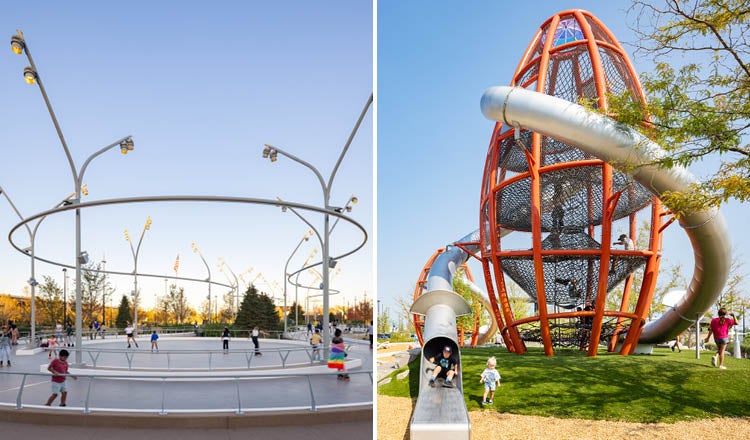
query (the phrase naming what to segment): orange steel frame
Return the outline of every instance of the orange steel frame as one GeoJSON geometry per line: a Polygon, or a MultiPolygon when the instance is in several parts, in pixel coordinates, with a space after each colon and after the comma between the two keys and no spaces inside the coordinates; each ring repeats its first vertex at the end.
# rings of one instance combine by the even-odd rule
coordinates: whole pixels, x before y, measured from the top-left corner
{"type": "MultiPolygon", "coordinates": [[[[612,219],[620,193],[612,193],[612,166],[598,159],[592,159],[542,166],[541,135],[532,132],[530,151],[525,151],[529,171],[514,176],[506,180],[506,170],[497,167],[501,142],[514,135],[515,127],[502,132],[503,125],[497,122],[491,137],[483,179],[480,209],[480,240],[484,273],[491,304],[498,323],[504,321],[506,326],[500,326],[506,345],[511,352],[522,354],[527,350],[518,330],[518,325],[539,320],[545,355],[550,356],[554,353],[549,323],[550,319],[594,316],[588,347],[588,356],[596,356],[601,334],[604,316],[617,317],[615,336],[609,346],[609,351],[614,351],[617,337],[626,330],[627,334],[619,353],[625,355],[633,353],[652,300],[660,259],[663,210],[658,198],[652,197],[650,244],[646,250],[612,251],[612,219]],[[602,167],[602,201],[601,248],[581,250],[543,250],[541,223],[541,175],[559,169],[583,166],[602,167]],[[510,304],[502,270],[502,257],[524,255],[533,257],[535,280],[543,280],[543,257],[554,255],[578,256],[599,255],[598,289],[593,312],[548,313],[544,283],[537,281],[538,316],[519,320],[515,319],[510,304]],[[531,179],[531,216],[532,250],[502,251],[499,227],[496,223],[497,193],[510,184],[521,179],[531,179]],[[643,280],[634,314],[627,312],[633,281],[633,274],[627,277],[619,310],[605,310],[610,255],[638,255],[647,257],[643,280]],[[625,320],[630,320],[631,324],[627,329],[625,320]],[[493,286],[493,276],[497,286],[493,286]]],[[[638,98],[646,101],[636,72],[623,48],[607,28],[590,13],[579,10],[567,10],[552,16],[538,30],[520,61],[511,85],[525,87],[535,84],[536,92],[545,93],[551,56],[579,45],[585,45],[590,56],[599,109],[607,110],[606,92],[607,88],[606,76],[599,51],[600,47],[620,54],[627,69],[627,75],[638,98]],[[572,18],[578,22],[584,39],[566,43],[553,48],[555,33],[561,20],[572,18]],[[597,40],[589,23],[593,23],[611,42],[597,40]],[[531,68],[537,72],[522,84],[517,84],[531,68]],[[546,36],[541,53],[537,53],[542,35],[546,36]]],[[[573,68],[579,97],[583,94],[579,66],[575,63],[573,68]]],[[[635,240],[636,232],[635,214],[629,216],[629,236],[635,240]]],[[[595,237],[593,224],[588,230],[590,237],[595,237]]],[[[589,202],[589,215],[593,215],[593,203],[589,202]]],[[[550,73],[553,86],[556,69],[550,73]]]]}
{"type": "MultiPolygon", "coordinates": [[[[440,248],[434,252],[425,264],[421,272],[418,280],[415,286],[413,298],[415,300],[424,293],[429,272],[436,258],[445,251],[445,248],[440,248]]],[[[422,331],[424,324],[424,318],[422,315],[412,314],[413,323],[415,328],[415,332],[419,341],[420,345],[424,345],[422,331]]],[[[478,340],[480,323],[479,315],[475,315],[474,324],[472,331],[472,338],[470,344],[472,346],[476,346],[478,340]]],[[[459,267],[465,270],[466,276],[473,284],[474,278],[470,269],[466,263],[459,267]]],[[[459,340],[462,346],[466,329],[458,325],[459,340]]]]}

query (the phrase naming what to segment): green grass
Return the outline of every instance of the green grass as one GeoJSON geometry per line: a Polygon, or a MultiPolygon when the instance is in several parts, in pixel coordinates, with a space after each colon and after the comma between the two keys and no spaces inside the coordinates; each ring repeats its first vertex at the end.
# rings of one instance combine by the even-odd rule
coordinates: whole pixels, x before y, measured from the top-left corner
{"type": "MultiPolygon", "coordinates": [[[[496,356],[498,360],[497,370],[502,374],[502,385],[496,393],[494,406],[487,407],[498,411],[517,414],[600,420],[617,420],[635,422],[670,422],[720,417],[750,417],[750,360],[725,358],[726,371],[710,366],[710,359],[713,353],[703,352],[700,360],[696,360],[694,351],[685,350],[681,353],[674,353],[667,349],[655,349],[652,355],[622,356],[601,351],[596,358],[587,357],[575,350],[557,350],[554,357],[545,357],[540,349],[531,348],[527,354],[519,356],[497,348],[462,349],[463,381],[466,403],[469,410],[480,410],[483,387],[478,378],[489,356],[496,356]]],[[[378,387],[379,393],[387,395],[416,398],[418,393],[419,358],[405,367],[393,373],[391,383],[378,387]],[[405,380],[397,380],[394,375],[408,368],[411,372],[405,380]]]]}

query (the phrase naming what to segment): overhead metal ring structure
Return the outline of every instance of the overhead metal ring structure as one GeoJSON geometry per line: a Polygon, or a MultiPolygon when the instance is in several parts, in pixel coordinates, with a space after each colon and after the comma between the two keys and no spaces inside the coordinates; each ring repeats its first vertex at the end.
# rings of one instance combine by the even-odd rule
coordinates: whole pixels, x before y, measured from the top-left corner
{"type": "MultiPolygon", "coordinates": [[[[337,211],[320,208],[315,206],[284,201],[254,198],[222,196],[186,195],[168,195],[166,196],[146,196],[98,200],[62,206],[40,212],[26,218],[11,228],[8,234],[8,239],[12,247],[22,254],[29,256],[25,251],[14,242],[14,234],[17,230],[38,218],[42,218],[54,214],[77,209],[82,209],[100,206],[139,203],[170,202],[211,202],[251,204],[277,206],[283,206],[330,215],[344,220],[361,231],[363,235],[362,241],[353,249],[332,258],[340,259],[350,255],[361,249],[367,241],[368,235],[364,227],[356,221],[337,211]]],[[[206,282],[206,279],[200,279],[166,276],[162,274],[143,274],[139,273],[136,275],[148,277],[178,279],[191,281],[206,282]]],[[[68,268],[75,267],[65,263],[35,256],[34,259],[56,266],[68,268]]],[[[133,275],[133,272],[103,271],[92,271],[118,275],[133,275]]],[[[231,286],[211,280],[212,284],[227,287],[231,286]]]]}

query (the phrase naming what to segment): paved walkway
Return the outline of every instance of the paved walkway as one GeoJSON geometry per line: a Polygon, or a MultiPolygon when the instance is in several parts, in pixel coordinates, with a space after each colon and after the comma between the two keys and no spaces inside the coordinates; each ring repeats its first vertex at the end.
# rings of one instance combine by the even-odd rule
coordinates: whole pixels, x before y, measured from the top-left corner
{"type": "Polygon", "coordinates": [[[0,432],[6,433],[15,439],[98,440],[125,440],[158,438],[160,440],[244,440],[252,438],[268,440],[284,440],[292,438],[304,439],[309,438],[315,439],[336,438],[351,440],[372,440],[372,421],[337,423],[332,419],[330,424],[321,424],[302,426],[274,427],[269,428],[261,427],[226,429],[145,429],[133,428],[124,430],[117,428],[66,426],[0,422],[0,432]]]}
{"type": "MultiPolygon", "coordinates": [[[[90,390],[89,406],[93,412],[120,409],[155,414],[164,409],[167,414],[200,409],[221,413],[234,412],[239,405],[246,413],[264,411],[270,408],[307,407],[311,405],[311,389],[317,406],[372,402],[372,383],[369,374],[357,374],[356,371],[371,371],[372,355],[367,343],[352,342],[348,358],[360,358],[362,367],[352,370],[350,382],[339,381],[323,366],[318,368],[327,375],[311,377],[289,377],[267,378],[194,379],[164,380],[152,378],[130,379],[80,377],[79,380],[68,380],[68,406],[64,408],[55,407],[54,410],[81,414],[86,404],[85,399],[90,390]]],[[[0,369],[0,406],[14,406],[23,375],[3,373],[18,372],[38,373],[48,365],[47,352],[26,356],[17,356],[13,353],[13,367],[0,369]]],[[[307,345],[288,341],[261,340],[261,350],[268,350],[263,357],[255,358],[252,362],[270,374],[292,372],[294,368],[273,370],[282,364],[279,355],[272,349],[307,345]]],[[[27,376],[21,403],[26,407],[39,409],[51,392],[49,376],[27,376]]],[[[186,340],[179,337],[162,337],[159,342],[160,350],[178,349],[211,350],[222,347],[218,338],[199,338],[186,340]]],[[[166,358],[165,354],[151,354],[147,340],[139,341],[140,350],[134,350],[133,362],[141,368],[158,368],[166,358]]],[[[245,354],[233,353],[212,355],[216,365],[228,371],[247,372],[245,354]]],[[[190,368],[207,368],[208,355],[200,353],[172,355],[172,361],[190,368]]],[[[97,365],[127,368],[127,359],[123,353],[102,353],[97,365]]],[[[124,340],[84,341],[84,348],[124,348],[124,340]]],[[[230,342],[230,349],[252,349],[252,342],[236,338],[230,342]]],[[[291,353],[288,358],[309,367],[309,359],[305,353],[291,353]]],[[[125,370],[118,373],[128,376],[142,374],[142,370],[129,372],[125,370]]],[[[103,369],[91,369],[81,374],[99,374],[103,369]]],[[[211,377],[219,374],[215,371],[199,373],[211,377]]]]}

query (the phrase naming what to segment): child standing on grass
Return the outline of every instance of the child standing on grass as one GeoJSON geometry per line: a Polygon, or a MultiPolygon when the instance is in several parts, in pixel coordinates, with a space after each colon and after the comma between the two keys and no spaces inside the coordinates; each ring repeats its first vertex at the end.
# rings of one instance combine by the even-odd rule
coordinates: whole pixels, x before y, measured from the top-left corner
{"type": "MultiPolygon", "coordinates": [[[[66,378],[68,375],[68,366],[67,359],[69,355],[68,350],[62,349],[59,354],[59,358],[56,358],[49,364],[48,369],[52,375],[52,394],[44,405],[49,406],[55,400],[58,394],[61,394],[60,406],[65,408],[66,404],[67,393],[66,378]]],[[[77,376],[70,376],[75,380],[77,380],[77,376]]]]}
{"type": "Polygon", "coordinates": [[[496,369],[496,357],[490,357],[487,361],[487,367],[481,374],[480,383],[484,383],[484,392],[482,404],[492,404],[496,387],[496,385],[500,386],[501,377],[499,373],[496,369]],[[489,393],[489,401],[487,398],[489,393]]]}

